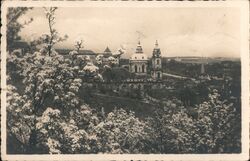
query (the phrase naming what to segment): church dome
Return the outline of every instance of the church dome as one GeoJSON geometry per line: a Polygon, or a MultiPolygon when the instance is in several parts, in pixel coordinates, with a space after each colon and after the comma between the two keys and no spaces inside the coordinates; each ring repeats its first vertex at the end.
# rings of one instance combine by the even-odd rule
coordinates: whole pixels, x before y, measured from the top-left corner
{"type": "Polygon", "coordinates": [[[148,60],[147,55],[140,53],[141,54],[136,53],[132,55],[130,59],[131,60],[138,60],[136,61],[144,60],[148,60]]]}
{"type": "Polygon", "coordinates": [[[141,45],[139,40],[135,53],[136,54],[133,54],[130,58],[130,60],[144,61],[148,60],[147,55],[143,54],[143,50],[141,45]]]}

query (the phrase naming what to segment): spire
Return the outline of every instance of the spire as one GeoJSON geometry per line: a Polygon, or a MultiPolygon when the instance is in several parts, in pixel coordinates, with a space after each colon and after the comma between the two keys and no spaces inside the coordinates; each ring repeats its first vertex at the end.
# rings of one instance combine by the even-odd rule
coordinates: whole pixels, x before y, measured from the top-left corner
{"type": "Polygon", "coordinates": [[[107,46],[105,50],[104,49],[104,53],[111,53],[111,51],[108,46],[107,46]]]}
{"type": "Polygon", "coordinates": [[[158,41],[156,39],[155,48],[158,48],[158,41]]]}
{"type": "Polygon", "coordinates": [[[107,46],[103,53],[104,56],[107,57],[111,56],[112,54],[112,53],[108,46],[107,46]]]}
{"type": "Polygon", "coordinates": [[[153,50],[153,57],[161,57],[161,53],[160,49],[158,45],[158,41],[156,40],[155,44],[155,48],[153,50]]]}

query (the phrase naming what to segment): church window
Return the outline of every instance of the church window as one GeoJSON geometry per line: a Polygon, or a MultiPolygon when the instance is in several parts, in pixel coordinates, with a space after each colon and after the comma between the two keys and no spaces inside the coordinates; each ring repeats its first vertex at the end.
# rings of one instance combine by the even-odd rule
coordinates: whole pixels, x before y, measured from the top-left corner
{"type": "Polygon", "coordinates": [[[143,63],[142,68],[142,73],[146,72],[145,71],[145,65],[143,63]]]}
{"type": "Polygon", "coordinates": [[[137,65],[135,65],[135,73],[137,73],[137,65]]]}
{"type": "Polygon", "coordinates": [[[160,60],[158,58],[157,60],[157,65],[161,64],[160,63],[160,60]]]}
{"type": "Polygon", "coordinates": [[[161,74],[160,73],[159,71],[157,74],[158,79],[160,79],[161,74]]]}
{"type": "Polygon", "coordinates": [[[137,57],[134,58],[137,59],[137,57]]]}
{"type": "Polygon", "coordinates": [[[144,59],[144,57],[141,58],[144,59]]]}

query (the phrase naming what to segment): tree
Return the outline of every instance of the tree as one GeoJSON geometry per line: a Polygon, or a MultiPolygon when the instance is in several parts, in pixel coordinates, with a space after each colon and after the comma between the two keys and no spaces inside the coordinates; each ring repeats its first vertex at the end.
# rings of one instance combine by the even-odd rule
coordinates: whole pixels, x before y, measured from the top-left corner
{"type": "MultiPolygon", "coordinates": [[[[13,62],[19,66],[21,70],[17,70],[18,74],[23,76],[23,82],[25,90],[20,96],[15,98],[11,95],[9,95],[9,109],[8,113],[14,118],[17,108],[26,109],[19,111],[18,116],[16,116],[19,120],[13,118],[11,120],[18,124],[22,123],[24,128],[25,126],[28,131],[25,135],[27,135],[25,143],[29,148],[27,151],[31,150],[35,153],[43,150],[40,149],[38,140],[39,130],[36,125],[39,121],[40,116],[45,116],[44,114],[50,107],[54,110],[59,110],[61,117],[70,120],[71,116],[82,107],[83,101],[79,99],[79,90],[82,84],[82,80],[80,77],[81,70],[78,63],[73,59],[65,59],[62,55],[54,54],[50,56],[43,54],[39,52],[36,52],[33,54],[26,55],[22,57],[13,56],[8,59],[8,61],[13,62]],[[25,121],[20,121],[22,117],[26,118],[30,118],[28,126],[27,126],[25,121]]],[[[8,127],[11,127],[12,129],[16,126],[12,125],[8,127]]],[[[61,119],[57,121],[62,122],[61,119]]]]}
{"type": "Polygon", "coordinates": [[[58,33],[54,27],[55,23],[55,13],[58,8],[56,7],[51,7],[49,8],[44,8],[47,20],[48,20],[49,31],[49,35],[47,34],[43,35],[42,39],[44,43],[43,49],[41,50],[42,54],[43,52],[48,54],[50,56],[52,54],[53,46],[57,43],[65,40],[69,37],[66,35],[64,37],[60,37],[58,33]]]}
{"type": "Polygon", "coordinates": [[[109,64],[112,68],[113,67],[118,64],[117,60],[118,59],[113,57],[113,56],[109,56],[111,57],[108,57],[109,64]]]}
{"type": "Polygon", "coordinates": [[[77,38],[75,42],[75,47],[77,52],[79,53],[80,49],[84,47],[83,44],[83,39],[81,38],[77,38]]]}
{"type": "Polygon", "coordinates": [[[197,151],[202,152],[217,152],[221,153],[234,152],[240,152],[240,132],[241,126],[239,125],[240,119],[240,113],[237,113],[236,108],[233,104],[226,100],[221,100],[217,90],[214,90],[212,94],[209,94],[209,100],[197,106],[198,117],[195,123],[198,129],[195,131],[197,135],[199,135],[197,147],[197,151]]]}
{"type": "MultiPolygon", "coordinates": [[[[37,122],[36,117],[42,114],[44,110],[48,107],[56,105],[57,109],[65,108],[64,112],[68,113],[70,109],[75,107],[80,103],[75,96],[78,90],[81,85],[81,79],[77,78],[77,74],[74,70],[74,67],[71,67],[69,63],[63,57],[58,55],[54,56],[48,57],[38,52],[34,53],[35,54],[25,56],[24,58],[17,58],[16,63],[23,67],[19,74],[24,76],[23,84],[25,85],[25,91],[22,97],[24,100],[24,102],[29,102],[29,110],[33,114],[34,120],[30,122],[32,125],[30,130],[31,134],[29,142],[30,146],[35,146],[37,142],[35,123],[37,122]],[[69,103],[68,100],[72,100],[69,103]]],[[[22,115],[26,115],[26,113],[22,113],[22,115]]]]}
{"type": "Polygon", "coordinates": [[[109,113],[106,118],[95,127],[95,132],[98,138],[100,143],[100,147],[99,151],[103,153],[110,153],[114,154],[121,153],[142,153],[145,151],[144,142],[146,139],[148,135],[145,130],[146,126],[145,122],[142,121],[135,117],[134,113],[132,112],[127,113],[125,110],[121,109],[114,109],[114,111],[109,113]]]}
{"type": "Polygon", "coordinates": [[[178,92],[178,95],[179,97],[186,107],[190,106],[194,106],[197,102],[197,96],[196,91],[192,88],[190,88],[190,87],[183,84],[184,87],[180,88],[177,92],[178,92]]]}
{"type": "Polygon", "coordinates": [[[195,127],[194,124],[193,119],[188,116],[186,109],[182,106],[180,101],[176,100],[171,100],[173,101],[168,101],[161,105],[164,107],[156,110],[152,118],[148,118],[148,123],[151,128],[152,126],[152,132],[150,133],[151,135],[149,141],[150,141],[151,149],[154,153],[188,153],[193,152],[193,143],[192,136],[194,135],[194,131],[195,127]]]}
{"type": "Polygon", "coordinates": [[[96,115],[88,106],[82,105],[80,108],[72,112],[71,116],[64,117],[60,110],[54,109],[50,107],[46,109],[41,117],[39,117],[36,126],[39,132],[39,146],[43,148],[45,153],[57,154],[62,153],[72,154],[79,153],[96,153],[98,148],[96,136],[92,133],[94,125],[95,127],[99,120],[96,115]]]}
{"type": "Polygon", "coordinates": [[[28,148],[29,138],[30,138],[32,122],[35,120],[31,111],[31,107],[32,105],[30,101],[27,102],[22,95],[19,95],[16,88],[12,85],[8,85],[7,88],[7,106],[6,104],[7,110],[7,133],[7,149],[9,153],[17,153],[15,152],[23,153],[27,151],[24,151],[28,148]],[[16,146],[16,149],[12,148],[16,146]]]}
{"type": "Polygon", "coordinates": [[[102,73],[103,78],[108,81],[121,81],[127,79],[131,77],[131,73],[129,73],[129,71],[123,68],[119,67],[113,67],[115,68],[110,68],[104,69],[104,71],[102,73]]]}
{"type": "Polygon", "coordinates": [[[161,109],[156,110],[156,111],[152,118],[148,118],[148,123],[152,131],[149,141],[153,152],[160,153],[219,153],[240,152],[240,134],[241,128],[238,123],[240,120],[240,114],[236,112],[234,105],[226,100],[222,101],[220,100],[220,96],[216,90],[209,94],[209,98],[207,101],[200,104],[195,107],[195,110],[197,114],[197,117],[189,116],[187,109],[182,106],[179,101],[168,101],[163,104],[161,109]]]}
{"type": "Polygon", "coordinates": [[[7,37],[6,35],[7,41],[7,50],[10,51],[11,51],[13,47],[13,43],[18,40],[21,40],[21,38],[19,34],[22,28],[29,24],[33,21],[33,18],[31,18],[23,23],[22,23],[18,21],[20,17],[26,13],[27,11],[32,9],[33,8],[23,7],[10,7],[9,9],[8,7],[7,18],[7,37]]]}
{"type": "Polygon", "coordinates": [[[96,62],[100,67],[102,65],[103,61],[103,55],[99,54],[101,55],[97,55],[96,58],[96,62]]]}

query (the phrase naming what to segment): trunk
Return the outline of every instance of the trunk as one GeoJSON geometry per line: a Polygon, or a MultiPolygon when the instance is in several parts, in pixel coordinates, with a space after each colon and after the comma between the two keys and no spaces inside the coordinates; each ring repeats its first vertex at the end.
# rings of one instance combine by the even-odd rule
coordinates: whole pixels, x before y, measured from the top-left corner
{"type": "MultiPolygon", "coordinates": [[[[35,99],[33,100],[34,106],[34,114],[35,118],[33,124],[33,129],[32,127],[31,132],[29,140],[29,146],[28,153],[35,154],[33,153],[38,153],[37,142],[38,144],[37,131],[36,126],[37,122],[37,118],[35,117],[38,117],[39,113],[39,111],[42,107],[43,102],[44,98],[45,97],[40,97],[39,101],[35,101],[35,99]]],[[[35,94],[37,90],[37,84],[38,82],[36,78],[35,88],[34,86],[33,93],[33,98],[35,98],[35,94]]]]}
{"type": "Polygon", "coordinates": [[[49,24],[50,38],[48,46],[48,53],[50,57],[51,55],[52,43],[54,38],[53,37],[52,21],[52,17],[50,15],[48,19],[49,20],[49,24]]]}
{"type": "Polygon", "coordinates": [[[29,148],[27,149],[28,151],[27,152],[31,154],[35,154],[39,151],[37,151],[37,145],[36,147],[37,143],[37,133],[36,129],[33,129],[32,128],[30,137],[29,142],[29,148]]]}

